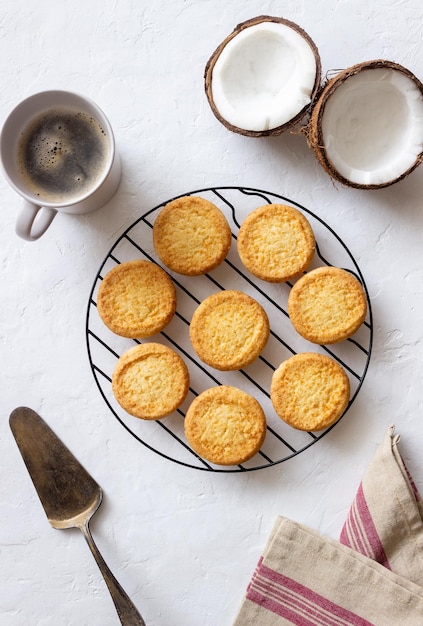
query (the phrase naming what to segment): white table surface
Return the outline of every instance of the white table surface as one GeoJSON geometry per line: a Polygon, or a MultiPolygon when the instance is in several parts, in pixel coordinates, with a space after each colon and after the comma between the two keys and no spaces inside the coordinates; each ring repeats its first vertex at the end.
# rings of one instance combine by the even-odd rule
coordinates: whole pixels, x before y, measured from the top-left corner
{"type": "Polygon", "coordinates": [[[287,516],[332,537],[337,537],[364,470],[390,424],[394,423],[402,437],[402,451],[419,487],[423,485],[422,371],[423,349],[423,166],[394,187],[377,191],[349,190],[334,184],[316,162],[303,137],[286,134],[278,138],[250,139],[229,133],[212,115],[203,92],[203,72],[208,56],[237,23],[260,14],[281,15],[301,25],[315,41],[321,56],[323,73],[374,58],[386,58],[403,64],[423,79],[423,19],[420,0],[307,0],[285,3],[268,0],[91,0],[52,1],[3,0],[0,12],[0,123],[21,99],[40,90],[58,88],[82,92],[96,100],[110,118],[123,160],[123,178],[117,194],[106,208],[85,217],[58,216],[43,239],[30,244],[16,237],[13,226],[21,200],[1,177],[0,182],[2,226],[0,233],[1,294],[0,313],[1,378],[0,491],[0,623],[6,626],[113,625],[119,622],[103,581],[80,532],[53,530],[47,521],[7,424],[12,409],[23,404],[39,412],[104,488],[104,503],[92,522],[93,534],[107,563],[140,610],[149,626],[230,626],[277,514],[287,516]],[[365,277],[374,316],[374,348],[366,380],[346,417],[323,440],[295,458],[264,470],[242,473],[218,473],[193,470],[165,459],[136,442],[113,417],[95,385],[87,356],[84,325],[88,299],[97,269],[118,236],[143,212],[172,197],[195,189],[227,185],[254,187],[285,195],[309,208],[331,225],[352,251],[365,277]]]}

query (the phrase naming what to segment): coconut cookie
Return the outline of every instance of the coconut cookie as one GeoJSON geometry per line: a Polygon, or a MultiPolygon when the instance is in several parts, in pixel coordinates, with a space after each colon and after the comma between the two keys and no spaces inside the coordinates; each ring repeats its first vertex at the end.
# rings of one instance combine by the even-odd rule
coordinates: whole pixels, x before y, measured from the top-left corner
{"type": "Polygon", "coordinates": [[[193,315],[190,326],[190,337],[194,350],[203,362],[219,370],[238,370],[252,363],[259,355],[263,349],[268,339],[270,330],[268,317],[262,306],[254,299],[241,291],[231,290],[224,290],[208,297],[198,306],[193,315]]]}
{"type": "Polygon", "coordinates": [[[157,265],[147,260],[135,260],[119,264],[107,273],[99,287],[97,303],[98,312],[104,323],[116,334],[130,338],[144,338],[159,332],[171,321],[176,309],[176,291],[172,281],[165,271],[157,265]]]}
{"type": "Polygon", "coordinates": [[[318,431],[329,427],[339,419],[347,407],[350,395],[350,386],[348,376],[340,365],[334,360],[326,355],[314,353],[300,353],[284,361],[273,374],[271,385],[271,400],[275,410],[279,417],[294,428],[306,431],[318,431]]]}
{"type": "Polygon", "coordinates": [[[156,219],[153,226],[153,244],[158,255],[164,264],[171,270],[187,276],[194,276],[207,273],[219,265],[226,257],[230,249],[232,236],[229,225],[224,215],[216,205],[200,197],[188,196],[173,200],[163,208],[156,219]]]}
{"type": "Polygon", "coordinates": [[[243,222],[239,231],[237,242],[238,253],[245,267],[257,277],[263,280],[273,282],[284,282],[304,272],[311,263],[315,249],[315,237],[310,224],[304,215],[294,207],[277,204],[272,204],[260,207],[251,212],[243,222]]]}
{"type": "Polygon", "coordinates": [[[166,416],[176,410],[186,397],[189,387],[189,374],[186,364],[178,354],[165,345],[151,342],[140,344],[128,350],[119,358],[112,376],[112,389],[116,399],[125,411],[136,417],[147,420],[156,420],[166,416]]]}
{"type": "Polygon", "coordinates": [[[301,336],[313,343],[320,344],[332,344],[348,338],[355,333],[364,321],[367,310],[367,302],[364,290],[360,282],[348,271],[333,267],[320,267],[307,273],[297,281],[291,290],[288,300],[288,314],[293,325],[301,336]]]}
{"type": "Polygon", "coordinates": [[[188,409],[185,419],[185,434],[188,442],[197,454],[213,463],[221,465],[237,465],[247,460],[259,451],[266,434],[266,419],[262,408],[256,399],[240,389],[230,386],[219,386],[208,389],[195,398],[188,409]]]}

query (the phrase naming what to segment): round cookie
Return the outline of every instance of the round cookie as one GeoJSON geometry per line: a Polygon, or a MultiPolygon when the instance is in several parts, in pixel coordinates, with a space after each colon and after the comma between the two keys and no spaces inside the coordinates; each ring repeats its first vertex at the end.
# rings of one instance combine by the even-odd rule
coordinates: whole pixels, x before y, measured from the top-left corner
{"type": "Polygon", "coordinates": [[[153,227],[153,244],[157,254],[165,265],[171,270],[184,275],[193,276],[204,274],[218,266],[228,254],[231,244],[231,231],[228,223],[224,215],[217,206],[203,198],[194,196],[186,196],[172,201],[163,208],[155,220],[153,227]]]}
{"type": "Polygon", "coordinates": [[[268,317],[262,306],[254,299],[241,291],[231,290],[224,290],[208,297],[198,306],[193,315],[190,326],[190,337],[194,350],[202,361],[218,370],[238,370],[252,363],[259,355],[263,349],[268,339],[270,331],[268,317]]]}
{"type": "Polygon", "coordinates": [[[311,263],[315,249],[315,237],[310,224],[304,215],[294,207],[278,204],[271,204],[259,207],[250,213],[242,223],[238,234],[237,243],[238,253],[243,264],[252,274],[263,280],[271,282],[284,282],[304,272],[311,263]]]}
{"type": "Polygon", "coordinates": [[[323,345],[339,342],[353,335],[361,325],[366,317],[367,303],[365,292],[360,282],[348,271],[334,267],[320,267],[309,272],[299,279],[292,288],[288,300],[288,314],[293,325],[299,334],[310,342],[323,345]]]}
{"type": "Polygon", "coordinates": [[[178,354],[168,347],[158,343],[151,342],[140,344],[127,350],[118,360],[112,376],[112,389],[116,399],[126,412],[136,417],[147,420],[157,420],[173,412],[184,400],[189,390],[189,374],[186,364],[178,354]]]}
{"type": "Polygon", "coordinates": [[[224,385],[208,389],[195,398],[187,411],[184,424],[186,437],[189,444],[198,455],[213,463],[221,465],[237,465],[247,460],[259,451],[266,434],[266,419],[262,408],[258,401],[247,393],[235,387],[224,385]]]}
{"type": "Polygon", "coordinates": [[[301,353],[291,357],[282,363],[273,374],[271,384],[271,400],[275,410],[279,417],[295,429],[307,431],[318,431],[329,427],[339,419],[347,407],[350,395],[350,383],[347,375],[341,366],[334,360],[326,355],[314,353],[301,353]]]}
{"type": "Polygon", "coordinates": [[[145,338],[159,332],[171,321],[176,309],[176,291],[172,281],[165,271],[156,264],[146,260],[134,260],[117,265],[108,272],[100,285],[98,292],[97,304],[98,312],[105,325],[116,334],[130,338],[145,338]]]}

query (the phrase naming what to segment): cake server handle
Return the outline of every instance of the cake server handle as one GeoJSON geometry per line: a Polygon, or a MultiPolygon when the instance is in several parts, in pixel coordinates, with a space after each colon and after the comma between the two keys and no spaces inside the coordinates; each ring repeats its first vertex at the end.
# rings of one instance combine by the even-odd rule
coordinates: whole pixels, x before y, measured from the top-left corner
{"type": "Polygon", "coordinates": [[[114,576],[104,560],[94,541],[89,528],[88,520],[78,526],[85,538],[97,564],[103,576],[105,582],[108,588],[113,601],[122,626],[146,626],[143,619],[129,597],[114,576]]]}

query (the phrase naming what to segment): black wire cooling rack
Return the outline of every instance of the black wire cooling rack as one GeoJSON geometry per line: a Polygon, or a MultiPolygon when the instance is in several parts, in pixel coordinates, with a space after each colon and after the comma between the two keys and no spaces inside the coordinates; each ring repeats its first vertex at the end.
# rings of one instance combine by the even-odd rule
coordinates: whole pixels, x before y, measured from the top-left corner
{"type": "Polygon", "coordinates": [[[128,432],[144,446],[165,458],[191,468],[209,471],[230,472],[258,470],[283,462],[303,452],[322,439],[335,425],[321,432],[304,432],[293,429],[277,417],[270,400],[270,383],[273,372],[282,361],[296,353],[309,351],[326,353],[343,366],[350,379],[351,395],[344,417],[354,401],[363,383],[370,361],[373,337],[372,314],[368,293],[361,271],[349,250],[333,229],[308,209],[285,197],[274,193],[243,187],[216,187],[197,190],[177,196],[196,195],[209,199],[222,210],[231,226],[234,241],[226,260],[217,268],[205,276],[187,277],[168,271],[177,289],[177,310],[173,319],[160,335],[149,340],[159,341],[171,347],[183,357],[190,371],[190,389],[184,404],[171,415],[159,421],[141,420],[127,414],[117,403],[111,389],[112,372],[120,355],[138,341],[120,337],[112,333],[102,322],[98,314],[96,302],[98,287],[107,272],[117,264],[137,258],[144,258],[163,266],[155,253],[152,241],[152,229],[156,216],[169,200],[144,213],[118,238],[99,268],[89,298],[86,320],[86,336],[88,355],[94,377],[100,392],[113,415],[128,432]],[[292,282],[278,284],[268,283],[255,278],[246,271],[238,256],[235,242],[240,224],[248,213],[259,206],[273,203],[288,204],[303,212],[312,226],[316,240],[316,252],[310,269],[325,265],[341,267],[353,273],[362,283],[367,297],[368,311],[365,322],[351,339],[329,346],[317,346],[302,339],[294,329],[287,314],[287,301],[292,282]],[[266,438],[260,451],[251,459],[241,465],[228,467],[216,466],[201,458],[189,447],[184,435],[184,416],[192,399],[207,388],[221,384],[235,385],[253,395],[261,404],[266,414],[268,426],[266,438]],[[268,314],[271,329],[269,341],[259,358],[245,369],[233,372],[221,372],[208,367],[199,361],[191,345],[189,337],[189,323],[194,310],[205,297],[221,289],[236,289],[246,292],[260,302],[268,314]]]}

